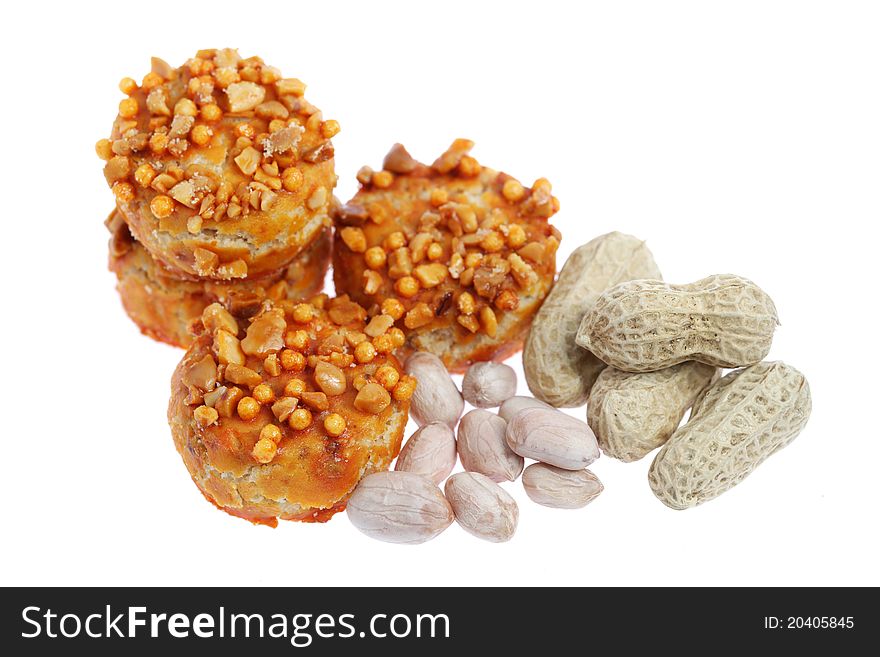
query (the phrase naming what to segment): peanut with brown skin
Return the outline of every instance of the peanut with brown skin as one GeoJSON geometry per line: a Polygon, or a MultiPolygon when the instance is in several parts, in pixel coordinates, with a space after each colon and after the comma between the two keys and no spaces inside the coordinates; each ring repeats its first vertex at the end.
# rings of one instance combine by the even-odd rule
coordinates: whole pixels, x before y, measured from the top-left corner
{"type": "Polygon", "coordinates": [[[626,372],[646,372],[659,370],[689,360],[693,360],[720,367],[738,367],[758,363],[768,354],[778,321],[776,309],[770,297],[753,282],[735,275],[723,274],[708,277],[689,285],[669,285],[660,281],[640,280],[623,283],[603,293],[584,317],[576,337],[577,344],[593,353],[606,363],[626,372]]]}
{"type": "Polygon", "coordinates": [[[576,407],[585,404],[591,387],[605,364],[589,352],[579,348],[574,341],[581,319],[602,292],[624,281],[642,278],[660,279],[661,275],[650,252],[642,240],[617,232],[613,232],[599,237],[576,249],[566,261],[552,290],[535,316],[523,352],[523,367],[527,384],[535,397],[557,407],[576,407]]]}
{"type": "Polygon", "coordinates": [[[709,387],[694,405],[688,422],[674,433],[655,458],[649,472],[649,483],[654,494],[668,507],[679,510],[696,506],[714,498],[738,484],[767,458],[793,441],[807,423],[811,410],[810,386],[803,374],[781,361],[761,363],[731,372],[709,387]]]}

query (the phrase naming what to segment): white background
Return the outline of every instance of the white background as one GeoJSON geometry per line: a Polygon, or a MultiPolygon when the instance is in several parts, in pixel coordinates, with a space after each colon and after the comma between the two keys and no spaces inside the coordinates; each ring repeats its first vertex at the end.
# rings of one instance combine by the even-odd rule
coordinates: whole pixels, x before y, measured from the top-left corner
{"type": "Polygon", "coordinates": [[[850,2],[645,2],[223,3],[211,3],[13,4],[4,9],[2,48],[3,205],[2,446],[4,515],[0,559],[1,584],[402,585],[878,585],[878,336],[877,231],[880,170],[880,24],[875,4],[850,2]],[[651,459],[628,465],[603,457],[593,467],[607,490],[581,511],[552,510],[530,503],[518,482],[505,485],[521,505],[516,538],[502,546],[482,542],[454,526],[425,546],[395,546],[369,540],[340,515],[324,526],[284,523],[273,531],[216,512],[195,489],[173,447],[165,419],[170,373],[183,352],[142,337],[122,311],[106,261],[105,217],[113,203],[92,145],[110,132],[123,75],[141,79],[155,54],[178,66],[199,48],[236,46],[309,83],[308,98],[343,125],[336,142],[340,198],[351,196],[360,164],[378,166],[389,145],[400,140],[419,158],[430,161],[456,136],[473,138],[479,161],[528,181],[549,177],[563,208],[554,220],[564,234],[560,256],[605,231],[621,230],[646,239],[668,281],[686,283],[712,273],[737,273],[755,280],[776,300],[782,323],[770,354],[801,369],[811,382],[815,411],[803,435],[730,493],[691,511],[673,512],[653,498],[645,478],[651,459]]]}

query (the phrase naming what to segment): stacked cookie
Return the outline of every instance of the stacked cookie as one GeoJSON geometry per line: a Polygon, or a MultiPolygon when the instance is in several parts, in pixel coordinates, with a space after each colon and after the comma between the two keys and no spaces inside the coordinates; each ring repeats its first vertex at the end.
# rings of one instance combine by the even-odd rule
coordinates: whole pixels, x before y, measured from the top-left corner
{"type": "Polygon", "coordinates": [[[340,128],[304,98],[305,85],[296,78],[286,78],[257,57],[241,58],[235,49],[200,51],[177,70],[156,57],[140,85],[128,77],[119,83],[124,95],[110,137],[95,144],[98,155],[105,161],[104,174],[116,197],[116,208],[106,222],[111,232],[110,262],[126,312],[147,336],[185,347],[193,341],[189,327],[209,304],[219,301],[242,316],[253,315],[267,298],[277,302],[308,297],[321,289],[330,257],[330,218],[335,182],[332,138],[340,128]]]}

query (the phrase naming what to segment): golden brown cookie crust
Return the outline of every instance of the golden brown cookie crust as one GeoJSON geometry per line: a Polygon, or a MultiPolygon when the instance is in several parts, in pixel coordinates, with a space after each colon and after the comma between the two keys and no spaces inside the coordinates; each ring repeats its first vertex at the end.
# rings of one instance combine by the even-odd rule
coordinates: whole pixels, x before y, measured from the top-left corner
{"type": "Polygon", "coordinates": [[[330,260],[331,230],[325,227],[312,243],[285,268],[269,276],[238,281],[212,281],[182,280],[150,256],[140,243],[135,240],[118,212],[114,211],[105,222],[111,233],[109,248],[109,269],[117,275],[117,289],[126,313],[145,335],[173,346],[187,348],[194,339],[190,328],[210,303],[220,302],[236,310],[250,309],[254,313],[265,298],[277,301],[283,299],[298,300],[311,297],[322,289],[330,260]]]}
{"type": "Polygon", "coordinates": [[[415,380],[404,375],[394,355],[376,352],[364,330],[365,310],[344,297],[331,300],[321,294],[309,303],[266,303],[253,321],[235,318],[219,305],[209,306],[203,315],[202,330],[174,372],[168,415],[175,444],[197,486],[209,500],[224,511],[259,524],[276,525],[278,519],[324,522],[344,507],[347,498],[363,475],[386,468],[398,454],[415,380]],[[361,346],[368,342],[370,353],[361,346]]]}
{"type": "Polygon", "coordinates": [[[338,293],[346,293],[374,313],[389,313],[408,338],[401,355],[413,350],[431,351],[440,357],[451,371],[462,371],[473,361],[505,358],[519,350],[532,317],[553,285],[560,234],[547,220],[558,210],[558,202],[551,194],[550,183],[541,178],[529,189],[508,175],[480,165],[469,153],[473,142],[459,139],[429,167],[414,160],[401,145],[395,145],[386,157],[381,172],[364,167],[357,175],[362,187],[352,199],[335,213],[334,279],[338,293]]]}
{"type": "Polygon", "coordinates": [[[95,144],[98,155],[105,160],[104,173],[124,217],[139,242],[169,269],[197,277],[224,280],[263,276],[286,265],[315,238],[318,231],[327,224],[335,180],[332,138],[339,130],[338,122],[324,119],[320,111],[304,98],[305,84],[294,78],[282,78],[280,72],[256,57],[241,58],[234,49],[201,51],[176,70],[158,58],[140,85],[127,77],[119,85],[124,94],[110,137],[95,144]]]}

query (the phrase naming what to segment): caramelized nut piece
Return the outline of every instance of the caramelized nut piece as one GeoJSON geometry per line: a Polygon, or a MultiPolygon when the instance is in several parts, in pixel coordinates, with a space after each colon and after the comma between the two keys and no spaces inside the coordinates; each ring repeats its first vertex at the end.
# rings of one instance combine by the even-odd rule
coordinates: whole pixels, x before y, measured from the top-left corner
{"type": "Polygon", "coordinates": [[[413,265],[409,251],[405,246],[400,246],[392,251],[388,258],[388,274],[391,279],[397,279],[411,274],[413,270],[413,265]]]}
{"type": "Polygon", "coordinates": [[[257,150],[250,146],[247,146],[240,154],[233,159],[243,173],[248,176],[253,176],[259,166],[261,155],[257,150]]]}
{"type": "Polygon", "coordinates": [[[340,232],[340,237],[346,245],[352,252],[359,253],[365,253],[367,246],[366,238],[363,231],[359,228],[350,226],[343,228],[340,232]]]}
{"type": "Polygon", "coordinates": [[[251,387],[257,386],[262,380],[260,375],[255,371],[242,365],[234,364],[228,364],[225,370],[224,379],[230,382],[251,387]]]}
{"type": "Polygon", "coordinates": [[[404,174],[412,172],[418,164],[401,144],[395,143],[383,160],[383,169],[398,174],[404,174]]]}
{"type": "Polygon", "coordinates": [[[204,395],[204,403],[205,405],[213,408],[221,398],[223,394],[227,391],[227,387],[223,386],[219,386],[210,392],[204,395]]]}
{"type": "Polygon", "coordinates": [[[391,397],[388,391],[382,386],[376,383],[370,382],[364,385],[359,391],[354,401],[354,405],[357,410],[365,413],[378,414],[385,410],[391,404],[391,397]]]}
{"type": "Polygon", "coordinates": [[[384,314],[380,314],[373,317],[364,329],[364,333],[368,336],[374,338],[384,334],[392,327],[395,321],[393,317],[384,314]]]}
{"type": "Polygon", "coordinates": [[[370,295],[374,295],[380,290],[382,283],[382,277],[375,271],[367,269],[363,273],[363,281],[364,279],[363,290],[364,294],[370,295]]]}
{"type": "Polygon", "coordinates": [[[234,113],[247,111],[253,109],[263,102],[266,92],[265,88],[253,82],[236,82],[227,86],[226,91],[228,98],[230,111],[234,113]]]}
{"type": "Polygon", "coordinates": [[[240,343],[237,337],[224,329],[218,329],[214,335],[213,348],[220,363],[227,365],[231,364],[240,365],[244,365],[245,361],[245,355],[241,348],[240,343]]]}
{"type": "Polygon", "coordinates": [[[227,388],[214,405],[214,408],[217,409],[221,417],[231,418],[236,410],[239,402],[244,396],[243,392],[240,388],[234,387],[227,388]]]}
{"type": "Polygon", "coordinates": [[[233,335],[237,335],[239,329],[236,321],[232,315],[219,303],[212,303],[203,310],[201,318],[205,328],[212,333],[222,329],[233,335]]]}
{"type": "Polygon", "coordinates": [[[279,308],[273,308],[267,311],[263,312],[254,319],[248,328],[246,337],[241,341],[241,348],[245,354],[264,357],[270,353],[280,351],[284,346],[284,334],[286,327],[283,310],[279,308]]]}
{"type": "Polygon", "coordinates": [[[186,372],[182,378],[183,383],[188,386],[195,386],[203,391],[212,391],[217,379],[217,368],[213,357],[208,353],[204,357],[190,367],[186,372]]]}
{"type": "Polygon", "coordinates": [[[484,330],[489,337],[492,338],[496,337],[497,331],[497,319],[493,310],[487,306],[481,309],[480,314],[480,322],[484,330]]]}
{"type": "Polygon", "coordinates": [[[317,386],[328,396],[334,396],[342,394],[346,389],[347,386],[345,374],[341,369],[325,361],[318,361],[315,368],[314,378],[317,386]]]}
{"type": "Polygon", "coordinates": [[[428,324],[434,319],[434,313],[427,304],[423,302],[419,302],[407,313],[404,322],[406,328],[411,329],[419,328],[428,324]]]}
{"type": "Polygon", "coordinates": [[[303,392],[300,397],[302,402],[314,410],[321,412],[326,411],[329,407],[327,396],[324,392],[303,392]]]}
{"type": "Polygon", "coordinates": [[[413,274],[425,288],[433,288],[445,281],[447,277],[448,273],[447,267],[439,263],[432,263],[430,264],[425,264],[415,267],[413,274]]]}
{"type": "Polygon", "coordinates": [[[286,421],[298,406],[299,400],[294,397],[283,397],[272,405],[271,410],[275,417],[282,422],[286,421]]]}

